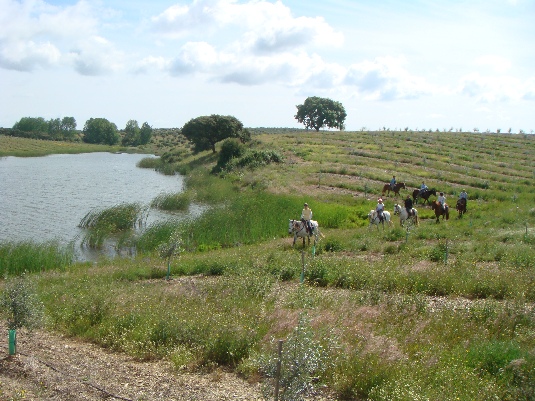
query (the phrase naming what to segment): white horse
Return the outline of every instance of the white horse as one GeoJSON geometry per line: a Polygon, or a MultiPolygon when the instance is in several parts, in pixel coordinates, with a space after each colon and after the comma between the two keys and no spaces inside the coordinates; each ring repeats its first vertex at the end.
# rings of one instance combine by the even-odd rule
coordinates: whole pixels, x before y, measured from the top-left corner
{"type": "Polygon", "coordinates": [[[320,232],[318,222],[310,219],[310,224],[312,228],[312,233],[309,233],[306,228],[306,225],[303,221],[290,219],[289,224],[288,232],[294,236],[293,243],[294,247],[298,237],[303,238],[303,248],[305,245],[305,238],[308,238],[308,244],[310,244],[310,237],[314,237],[314,244],[315,246],[318,240],[318,235],[324,237],[322,233],[320,232]]]}
{"type": "Polygon", "coordinates": [[[412,215],[408,217],[408,214],[407,209],[398,204],[394,204],[394,214],[400,216],[400,225],[404,227],[404,222],[407,221],[407,223],[413,224],[417,226],[419,225],[418,213],[416,209],[412,207],[412,215]]]}
{"type": "Polygon", "coordinates": [[[391,216],[389,212],[385,210],[383,212],[383,220],[381,221],[376,210],[373,209],[369,212],[368,216],[369,222],[369,227],[371,227],[373,223],[374,224],[378,226],[376,227],[379,228],[379,224],[383,224],[383,231],[384,229],[384,222],[386,221],[389,226],[392,226],[391,216]]]}

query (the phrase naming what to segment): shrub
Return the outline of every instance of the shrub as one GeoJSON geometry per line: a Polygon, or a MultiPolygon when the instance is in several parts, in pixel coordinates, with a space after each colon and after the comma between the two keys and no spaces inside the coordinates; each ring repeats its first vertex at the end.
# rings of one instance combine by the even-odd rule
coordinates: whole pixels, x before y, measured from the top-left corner
{"type": "Polygon", "coordinates": [[[0,310],[7,319],[7,325],[10,330],[15,330],[24,327],[31,329],[41,326],[43,311],[43,306],[36,294],[35,287],[28,277],[23,275],[8,280],[1,295],[0,302],[0,310]]]}

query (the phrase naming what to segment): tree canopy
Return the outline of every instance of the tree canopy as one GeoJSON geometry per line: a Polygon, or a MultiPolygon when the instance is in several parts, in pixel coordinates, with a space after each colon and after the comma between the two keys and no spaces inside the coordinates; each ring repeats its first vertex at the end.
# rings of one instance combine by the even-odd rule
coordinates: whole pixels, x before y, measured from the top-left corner
{"type": "Polygon", "coordinates": [[[147,123],[149,122],[144,122],[141,127],[140,130],[140,144],[143,145],[147,144],[151,141],[153,130],[153,128],[147,123]]]}
{"type": "Polygon", "coordinates": [[[297,105],[297,113],[294,117],[307,128],[312,128],[317,131],[325,126],[342,130],[344,129],[344,122],[347,115],[343,105],[339,102],[327,98],[315,97],[308,97],[302,105],[297,105]]]}
{"type": "Polygon", "coordinates": [[[233,116],[213,115],[207,116],[202,116],[190,120],[182,127],[181,132],[186,138],[194,144],[194,151],[198,152],[211,149],[215,154],[215,144],[225,139],[234,137],[239,139],[240,141],[245,142],[250,139],[250,135],[249,131],[243,128],[243,124],[233,116]]]}
{"type": "Polygon", "coordinates": [[[116,125],[104,118],[91,118],[86,121],[83,131],[83,141],[87,143],[97,144],[101,144],[114,145],[118,143],[120,139],[117,129],[116,125]]]}
{"type": "Polygon", "coordinates": [[[13,125],[13,130],[17,131],[21,131],[24,133],[32,133],[31,137],[42,139],[65,140],[76,140],[76,120],[72,117],[67,117],[51,119],[47,121],[41,117],[23,117],[13,125]]]}
{"type": "Polygon", "coordinates": [[[139,145],[140,141],[140,130],[137,120],[129,120],[126,125],[124,130],[125,134],[122,140],[122,144],[126,146],[135,146],[139,145]]]}
{"type": "Polygon", "coordinates": [[[24,117],[14,124],[13,129],[28,132],[40,132],[44,133],[48,132],[48,128],[49,126],[45,119],[41,117],[24,117]]]}

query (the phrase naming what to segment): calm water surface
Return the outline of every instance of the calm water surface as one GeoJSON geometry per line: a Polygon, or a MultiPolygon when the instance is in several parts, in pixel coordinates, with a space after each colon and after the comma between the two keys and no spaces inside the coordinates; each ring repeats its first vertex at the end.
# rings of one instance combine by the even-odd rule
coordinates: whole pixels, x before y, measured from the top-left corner
{"type": "MultiPolygon", "coordinates": [[[[136,168],[136,162],[150,155],[98,153],[88,153],[73,155],[56,155],[29,158],[9,157],[0,158],[0,242],[32,240],[38,242],[50,240],[58,240],[63,243],[74,241],[83,234],[83,230],[77,227],[81,219],[91,210],[110,207],[122,203],[138,202],[147,205],[158,195],[165,192],[180,192],[183,188],[183,179],[180,175],[168,176],[158,173],[151,169],[136,168]]],[[[168,217],[163,213],[152,210],[149,214],[148,223],[168,217]]],[[[200,212],[193,210],[193,214],[200,212]]]]}

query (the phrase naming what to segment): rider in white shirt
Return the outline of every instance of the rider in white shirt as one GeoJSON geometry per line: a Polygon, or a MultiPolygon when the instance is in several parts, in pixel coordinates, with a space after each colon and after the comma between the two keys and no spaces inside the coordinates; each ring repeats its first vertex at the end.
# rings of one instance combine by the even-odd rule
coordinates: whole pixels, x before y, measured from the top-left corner
{"type": "Polygon", "coordinates": [[[443,192],[440,192],[440,194],[437,200],[441,205],[442,206],[442,210],[445,211],[446,203],[446,197],[445,197],[443,192]]]}
{"type": "Polygon", "coordinates": [[[307,230],[311,235],[312,233],[311,221],[312,217],[312,211],[309,207],[308,203],[304,203],[304,207],[302,211],[301,217],[301,221],[305,222],[307,230]]]}
{"type": "Polygon", "coordinates": [[[378,203],[375,210],[376,210],[377,213],[380,220],[381,221],[383,220],[383,216],[384,206],[382,198],[379,198],[378,201],[378,203]]]}

